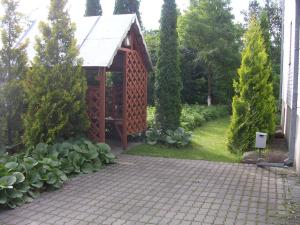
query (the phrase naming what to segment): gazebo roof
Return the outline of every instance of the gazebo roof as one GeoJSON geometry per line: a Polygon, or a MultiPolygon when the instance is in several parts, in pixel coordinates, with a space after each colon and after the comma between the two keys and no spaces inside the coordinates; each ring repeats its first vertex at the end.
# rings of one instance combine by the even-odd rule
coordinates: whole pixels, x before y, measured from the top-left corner
{"type": "MultiPolygon", "coordinates": [[[[152,65],[149,53],[146,46],[138,20],[135,14],[126,14],[122,15],[97,16],[89,17],[84,17],[74,20],[76,27],[76,31],[75,35],[80,52],[80,56],[83,60],[83,67],[103,67],[110,68],[117,53],[128,33],[133,28],[136,33],[141,52],[146,65],[147,69],[151,71],[152,65]]],[[[34,49],[35,42],[35,38],[39,33],[38,25],[40,21],[36,20],[32,24],[22,37],[19,43],[20,43],[28,39],[29,42],[27,50],[28,57],[30,61],[33,59],[36,53],[34,49]]]]}

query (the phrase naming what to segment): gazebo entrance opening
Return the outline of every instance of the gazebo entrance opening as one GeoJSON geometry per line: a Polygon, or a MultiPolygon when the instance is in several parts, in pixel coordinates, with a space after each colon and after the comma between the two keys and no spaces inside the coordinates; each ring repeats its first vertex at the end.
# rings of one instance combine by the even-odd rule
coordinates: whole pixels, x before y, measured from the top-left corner
{"type": "Polygon", "coordinates": [[[114,59],[112,66],[109,69],[100,67],[96,68],[90,68],[86,70],[88,75],[88,91],[87,96],[88,108],[88,112],[91,122],[91,126],[89,131],[89,135],[94,141],[105,142],[106,133],[114,129],[122,142],[123,148],[126,149],[127,145],[128,136],[144,132],[147,128],[147,70],[139,53],[139,52],[131,48],[121,47],[114,59]]]}

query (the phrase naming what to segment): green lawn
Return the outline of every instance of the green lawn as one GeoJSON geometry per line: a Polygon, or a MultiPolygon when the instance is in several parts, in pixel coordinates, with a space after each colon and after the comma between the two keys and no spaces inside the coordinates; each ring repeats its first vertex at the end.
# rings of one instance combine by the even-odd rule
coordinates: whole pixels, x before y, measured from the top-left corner
{"type": "Polygon", "coordinates": [[[202,126],[193,131],[193,136],[192,143],[187,147],[181,149],[173,148],[169,148],[161,145],[157,145],[153,146],[145,144],[135,147],[127,151],[127,154],[136,155],[149,156],[162,157],[184,159],[206,160],[210,161],[227,162],[240,162],[240,157],[236,155],[229,152],[226,148],[226,144],[227,132],[229,125],[229,117],[225,118],[219,119],[206,123],[202,126]]]}

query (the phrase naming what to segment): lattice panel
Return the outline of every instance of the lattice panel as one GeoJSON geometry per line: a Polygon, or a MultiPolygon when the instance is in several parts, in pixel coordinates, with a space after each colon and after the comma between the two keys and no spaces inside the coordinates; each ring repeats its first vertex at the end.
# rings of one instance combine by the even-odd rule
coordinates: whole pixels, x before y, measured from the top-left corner
{"type": "Polygon", "coordinates": [[[126,114],[127,120],[127,131],[129,135],[134,134],[145,131],[147,128],[147,71],[139,55],[136,51],[131,51],[127,53],[126,79],[126,106],[127,110],[126,114]]]}
{"type": "Polygon", "coordinates": [[[100,110],[101,100],[99,91],[99,87],[88,86],[87,96],[88,114],[88,115],[90,119],[90,128],[88,132],[89,137],[93,140],[95,141],[99,141],[100,133],[100,123],[101,123],[99,115],[100,110]]]}

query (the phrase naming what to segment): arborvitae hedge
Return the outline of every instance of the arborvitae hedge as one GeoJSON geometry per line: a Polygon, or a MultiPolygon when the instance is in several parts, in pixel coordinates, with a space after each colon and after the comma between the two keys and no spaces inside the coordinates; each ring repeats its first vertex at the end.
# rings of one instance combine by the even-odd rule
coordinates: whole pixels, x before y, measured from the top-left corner
{"type": "Polygon", "coordinates": [[[235,93],[232,106],[233,113],[231,121],[231,125],[229,134],[228,147],[231,152],[243,152],[253,150],[255,139],[255,133],[258,131],[265,132],[270,135],[274,134],[275,128],[275,99],[273,93],[273,85],[270,80],[271,70],[264,42],[264,38],[259,24],[255,19],[251,19],[248,30],[245,35],[244,40],[245,47],[242,53],[242,63],[240,68],[238,71],[238,79],[235,83],[235,93]]]}
{"type": "Polygon", "coordinates": [[[50,24],[41,23],[40,28],[41,34],[37,39],[36,49],[37,53],[33,63],[32,68],[29,72],[24,83],[28,105],[28,110],[24,118],[25,124],[25,132],[24,141],[29,146],[34,146],[40,142],[51,143],[58,139],[66,139],[83,133],[87,130],[89,123],[86,111],[86,96],[87,84],[85,76],[81,67],[81,60],[78,59],[78,52],[74,35],[75,27],[72,23],[66,9],[67,0],[51,0],[51,4],[48,18],[50,24]]]}
{"type": "Polygon", "coordinates": [[[177,12],[175,0],[164,0],[161,18],[160,47],[158,57],[156,81],[155,87],[156,103],[156,122],[158,127],[164,130],[171,129],[173,130],[180,126],[181,106],[180,91],[181,93],[182,85],[181,78],[179,72],[179,65],[178,36],[176,28],[177,22],[177,12]]]}

